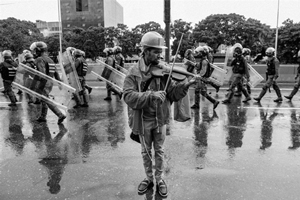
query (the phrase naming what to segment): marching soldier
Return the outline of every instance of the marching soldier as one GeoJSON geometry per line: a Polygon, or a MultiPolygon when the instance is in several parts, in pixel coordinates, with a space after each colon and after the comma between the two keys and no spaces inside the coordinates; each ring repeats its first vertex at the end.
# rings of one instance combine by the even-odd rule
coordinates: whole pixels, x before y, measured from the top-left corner
{"type": "Polygon", "coordinates": [[[193,106],[190,108],[194,109],[198,109],[199,108],[200,100],[200,94],[210,101],[212,104],[213,102],[213,109],[214,109],[218,106],[219,102],[209,95],[207,92],[206,82],[209,82],[208,79],[210,77],[211,73],[211,67],[207,58],[208,50],[209,49],[202,46],[200,46],[196,48],[195,52],[200,56],[200,60],[199,64],[196,65],[197,74],[199,74],[202,78],[202,80],[197,83],[195,90],[195,102],[193,106]]]}
{"type": "Polygon", "coordinates": [[[115,58],[116,64],[117,64],[121,67],[124,68],[124,64],[125,60],[121,52],[122,52],[122,48],[119,46],[115,46],[114,49],[115,58]]]}
{"type": "MultiPolygon", "coordinates": [[[[116,68],[115,65],[115,60],[113,54],[114,50],[113,52],[113,48],[106,48],[103,50],[104,54],[105,52],[107,57],[105,62],[106,64],[112,66],[110,67],[116,68]]],[[[112,100],[111,99],[111,94],[112,90],[111,86],[107,83],[106,84],[107,92],[107,97],[103,99],[105,100],[108,101],[112,100]]]]}
{"type": "MultiPolygon", "coordinates": [[[[92,90],[92,86],[91,88],[85,81],[85,83],[84,87],[87,89],[89,94],[90,94],[92,90]]],[[[86,63],[85,58],[85,52],[81,50],[80,50],[82,57],[86,63]]]]}
{"type": "Polygon", "coordinates": [[[79,79],[80,83],[82,87],[82,91],[79,92],[79,94],[75,93],[74,96],[76,103],[77,104],[73,107],[75,108],[82,107],[88,107],[88,95],[86,91],[85,84],[85,77],[87,73],[87,64],[84,58],[83,59],[82,51],[78,49],[77,49],[73,51],[73,56],[75,59],[75,66],[79,79]],[[81,106],[80,103],[80,96],[83,96],[83,103],[81,106]]]}
{"type": "MultiPolygon", "coordinates": [[[[47,56],[47,45],[43,42],[35,42],[31,44],[30,49],[36,59],[35,60],[37,70],[47,75],[60,81],[60,78],[54,63],[52,59],[47,56]]],[[[58,124],[62,123],[66,117],[55,105],[46,103],[47,102],[41,101],[42,103],[41,114],[39,118],[36,120],[39,122],[46,122],[46,118],[48,109],[48,106],[58,117],[58,124]]],[[[43,95],[47,97],[49,97],[49,93],[51,92],[52,88],[52,83],[46,83],[46,85],[44,89],[43,90],[43,95]]]]}
{"type": "Polygon", "coordinates": [[[16,106],[17,99],[12,89],[12,83],[15,77],[18,65],[13,59],[12,57],[12,53],[10,50],[6,50],[2,52],[4,59],[5,60],[1,63],[0,64],[0,72],[3,80],[4,90],[8,96],[11,102],[8,106],[16,106]]]}
{"type": "Polygon", "coordinates": [[[267,80],[261,91],[260,95],[256,98],[253,99],[257,101],[257,102],[261,102],[260,101],[266,93],[268,89],[272,86],[275,91],[277,95],[277,99],[274,100],[274,102],[282,102],[282,98],[280,89],[276,81],[276,80],[279,76],[279,68],[280,64],[278,59],[275,56],[275,50],[273,47],[269,47],[266,51],[267,59],[267,70],[266,75],[267,73],[267,80]]]}
{"type": "Polygon", "coordinates": [[[292,100],[293,96],[298,92],[300,85],[300,49],[298,52],[297,60],[299,64],[298,68],[297,69],[297,75],[295,76],[295,80],[297,80],[296,84],[295,84],[293,89],[290,95],[288,96],[283,96],[286,98],[290,100],[292,100]]]}
{"type": "MultiPolygon", "coordinates": [[[[30,51],[26,53],[25,53],[24,57],[25,59],[24,64],[31,68],[36,70],[37,69],[35,64],[35,60],[34,60],[33,56],[30,51]]],[[[30,75],[24,75],[25,81],[25,85],[29,85],[30,86],[32,81],[31,80],[29,76],[30,75]]],[[[26,93],[26,96],[28,100],[28,104],[34,103],[33,98],[30,94],[26,93]]]]}
{"type": "Polygon", "coordinates": [[[235,89],[237,86],[239,91],[240,89],[244,95],[246,99],[242,101],[245,103],[252,99],[251,98],[246,90],[243,85],[243,81],[244,75],[246,78],[248,82],[250,77],[249,74],[246,60],[245,59],[242,55],[242,45],[235,47],[234,52],[234,58],[231,63],[233,75],[232,76],[232,82],[229,88],[229,93],[228,91],[227,99],[223,100],[224,101],[222,103],[226,104],[231,103],[231,100],[234,94],[235,89]]]}

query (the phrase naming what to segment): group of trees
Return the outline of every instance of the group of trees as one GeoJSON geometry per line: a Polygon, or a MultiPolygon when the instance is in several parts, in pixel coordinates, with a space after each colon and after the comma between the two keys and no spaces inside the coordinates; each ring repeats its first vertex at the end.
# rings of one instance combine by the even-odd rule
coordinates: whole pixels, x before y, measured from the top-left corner
{"type": "MultiPolygon", "coordinates": [[[[191,22],[187,22],[181,19],[175,20],[171,25],[171,37],[173,41],[171,48],[172,56],[176,52],[182,33],[183,38],[179,53],[182,57],[187,48],[198,45],[200,42],[205,43],[216,50],[220,44],[231,45],[238,42],[244,46],[252,50],[252,55],[259,53],[263,49],[270,46],[275,46],[275,36],[276,30],[267,25],[263,24],[259,21],[251,18],[247,19],[244,16],[236,14],[217,14],[211,15],[200,21],[193,27],[191,22]]],[[[85,51],[88,58],[94,59],[99,56],[103,56],[103,50],[106,46],[112,46],[116,43],[123,48],[123,54],[126,56],[131,56],[139,52],[139,43],[143,34],[149,31],[156,31],[164,36],[165,32],[158,23],[152,21],[147,23],[139,25],[130,30],[126,25],[120,24],[116,27],[90,27],[86,29],[76,27],[64,31],[62,43],[63,51],[68,45],[85,51]]],[[[57,56],[59,49],[59,36],[55,35],[47,37],[43,37],[33,22],[18,20],[14,18],[9,18],[4,20],[0,20],[0,50],[9,49],[17,54],[22,52],[24,49],[28,49],[31,43],[35,41],[45,41],[48,45],[48,51],[53,57],[57,56]]],[[[293,57],[300,48],[300,23],[295,23],[288,18],[279,29],[278,52],[278,57],[284,62],[293,62],[293,57]]]]}

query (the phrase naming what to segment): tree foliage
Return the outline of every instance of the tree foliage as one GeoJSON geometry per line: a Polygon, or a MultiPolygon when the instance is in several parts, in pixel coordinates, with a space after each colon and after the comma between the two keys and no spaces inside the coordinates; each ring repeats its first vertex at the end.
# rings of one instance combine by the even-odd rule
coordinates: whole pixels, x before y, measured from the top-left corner
{"type": "Polygon", "coordinates": [[[35,24],[29,21],[20,20],[13,18],[9,18],[4,20],[0,20],[0,51],[2,51],[8,49],[14,52],[16,55],[20,53],[25,49],[29,49],[29,47],[31,43],[37,40],[43,40],[43,36],[38,29],[37,29],[35,24]]]}
{"type": "MultiPolygon", "coordinates": [[[[181,19],[176,20],[171,24],[172,55],[175,55],[182,33],[183,37],[179,54],[182,58],[187,48],[195,47],[201,43],[209,44],[215,51],[220,44],[231,45],[238,42],[252,50],[252,54],[263,53],[266,48],[270,46],[275,46],[275,30],[255,19],[250,18],[246,19],[243,15],[233,14],[219,14],[211,15],[200,21],[193,27],[191,22],[187,22],[181,19]]],[[[143,35],[150,31],[155,31],[159,33],[164,37],[165,33],[160,24],[153,21],[147,23],[138,25],[130,30],[125,24],[118,24],[117,27],[91,27],[87,29],[83,29],[78,27],[71,28],[63,32],[63,37],[62,41],[63,51],[67,47],[71,46],[85,51],[88,58],[94,59],[98,56],[104,56],[103,51],[105,47],[112,47],[117,44],[122,47],[124,56],[131,56],[138,54],[140,41],[143,35]]],[[[56,57],[59,50],[59,36],[55,35],[47,37],[43,36],[36,27],[35,23],[27,21],[23,21],[13,18],[9,18],[4,20],[0,20],[0,51],[7,49],[12,50],[16,55],[20,53],[25,49],[28,49],[31,43],[37,41],[45,41],[48,45],[49,56],[56,57]]],[[[279,58],[285,62],[294,62],[293,57],[300,47],[300,23],[295,23],[288,18],[279,29],[278,54],[279,58]]]]}

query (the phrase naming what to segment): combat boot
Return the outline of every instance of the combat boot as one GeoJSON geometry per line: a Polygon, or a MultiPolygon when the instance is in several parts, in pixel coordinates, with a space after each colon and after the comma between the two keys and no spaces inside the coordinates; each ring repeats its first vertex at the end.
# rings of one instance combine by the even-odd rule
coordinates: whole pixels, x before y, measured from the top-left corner
{"type": "Polygon", "coordinates": [[[80,106],[85,107],[89,107],[88,102],[88,96],[85,90],[83,93],[83,101],[84,103],[80,106]]]}
{"type": "Polygon", "coordinates": [[[232,96],[233,98],[234,93],[231,89],[228,93],[228,95],[227,99],[223,100],[222,103],[225,104],[230,104],[231,102],[232,96]]]}
{"type": "Polygon", "coordinates": [[[282,100],[281,92],[278,86],[279,85],[273,85],[273,87],[278,97],[278,98],[273,101],[275,102],[279,103],[277,102],[282,102],[283,98],[282,100]]]}
{"type": "Polygon", "coordinates": [[[263,88],[259,96],[255,98],[252,98],[258,102],[260,102],[260,101],[266,93],[267,89],[268,88],[263,88]]]}
{"type": "Polygon", "coordinates": [[[299,88],[298,87],[294,87],[294,88],[289,96],[283,96],[289,100],[292,100],[293,96],[297,93],[299,88]]]}
{"type": "Polygon", "coordinates": [[[219,91],[220,86],[216,85],[215,83],[211,82],[210,85],[215,88],[217,94],[219,91]]]}
{"type": "Polygon", "coordinates": [[[251,101],[251,98],[246,89],[243,87],[241,90],[241,91],[246,98],[243,100],[243,103],[247,103],[250,99],[251,101]]]}
{"type": "Polygon", "coordinates": [[[217,105],[218,107],[219,101],[216,100],[210,96],[211,95],[206,94],[206,98],[212,103],[213,103],[213,109],[216,109],[217,105]]]}
{"type": "Polygon", "coordinates": [[[107,90],[107,97],[103,99],[107,101],[113,100],[111,98],[111,91],[109,90],[107,90]]]}

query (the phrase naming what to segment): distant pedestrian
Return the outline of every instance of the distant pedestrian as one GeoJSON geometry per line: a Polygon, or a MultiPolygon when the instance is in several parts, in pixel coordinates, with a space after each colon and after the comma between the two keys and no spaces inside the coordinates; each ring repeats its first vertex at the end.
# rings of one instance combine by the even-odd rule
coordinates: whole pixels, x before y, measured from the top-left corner
{"type": "Polygon", "coordinates": [[[277,95],[277,99],[274,100],[274,102],[282,102],[282,98],[280,89],[276,81],[276,80],[279,76],[279,69],[280,65],[279,61],[275,56],[275,50],[273,47],[269,47],[266,51],[266,54],[268,58],[267,61],[267,69],[266,73],[267,77],[266,83],[264,85],[260,94],[257,98],[253,98],[258,102],[260,102],[263,97],[266,93],[268,89],[272,86],[275,91],[277,95]]]}

